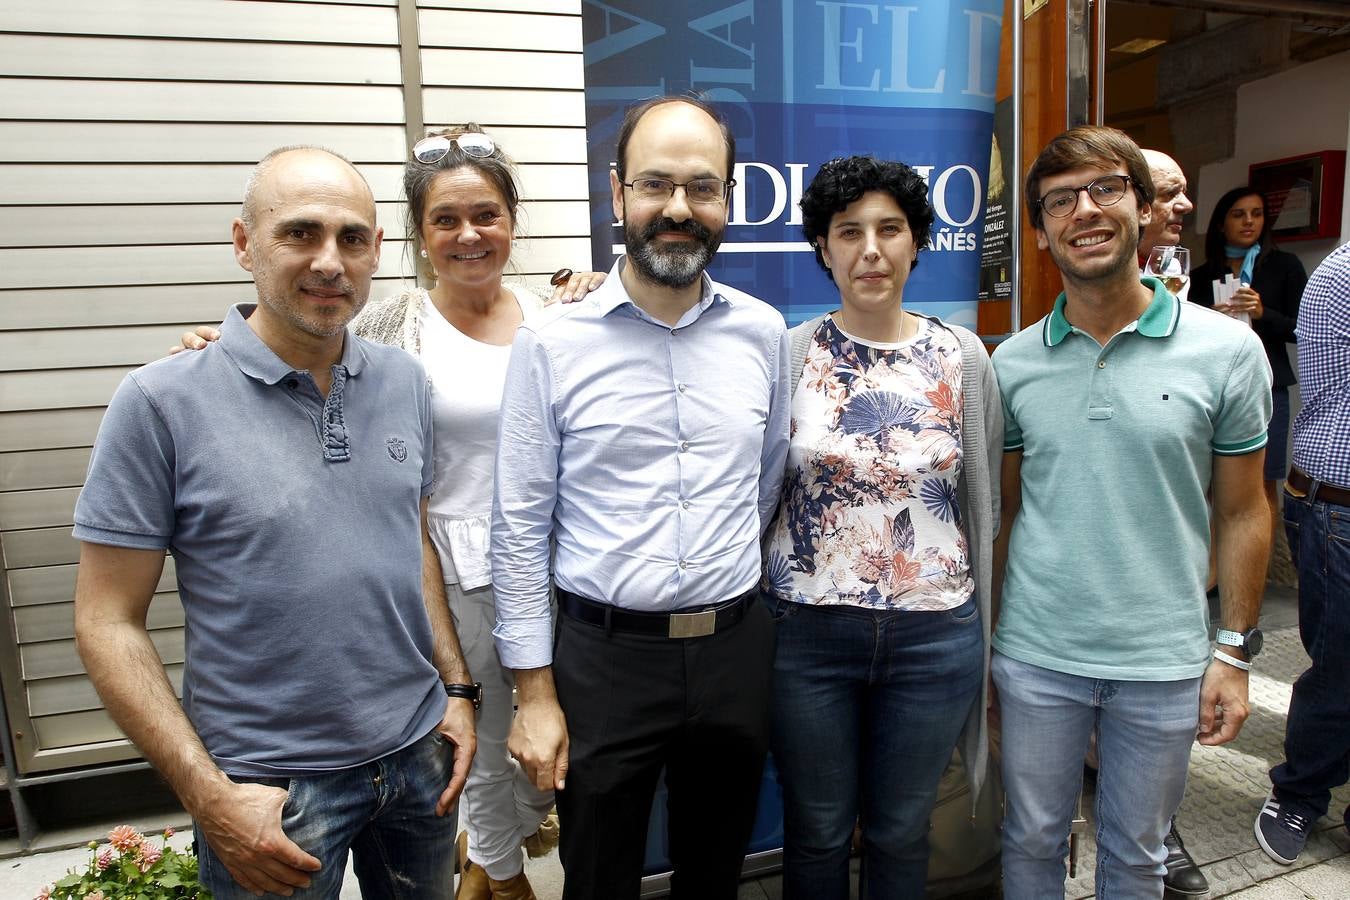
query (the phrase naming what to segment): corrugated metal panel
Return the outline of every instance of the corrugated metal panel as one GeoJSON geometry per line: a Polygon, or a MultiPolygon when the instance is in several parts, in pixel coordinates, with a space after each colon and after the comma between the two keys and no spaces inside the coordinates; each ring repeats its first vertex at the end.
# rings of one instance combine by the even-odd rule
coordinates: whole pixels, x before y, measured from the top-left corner
{"type": "MultiPolygon", "coordinates": [[[[400,175],[407,144],[396,0],[56,0],[6,6],[0,44],[0,389],[0,591],[8,624],[0,628],[0,675],[24,772],[120,760],[136,754],[102,710],[73,644],[73,598],[79,548],[69,533],[73,508],[107,399],[128,370],[163,353],[189,325],[218,322],[231,303],[254,299],[253,288],[231,254],[228,231],[252,162],[277,145],[307,142],[331,147],[356,161],[376,194],[386,239],[373,297],[404,286],[413,270],[405,241],[400,175]]],[[[559,267],[585,268],[589,253],[579,0],[423,0],[421,13],[423,86],[424,118],[432,127],[477,120],[521,163],[524,233],[508,271],[538,286],[559,267]]],[[[183,615],[169,558],[148,615],[152,637],[176,686],[181,677],[183,615]]]]}

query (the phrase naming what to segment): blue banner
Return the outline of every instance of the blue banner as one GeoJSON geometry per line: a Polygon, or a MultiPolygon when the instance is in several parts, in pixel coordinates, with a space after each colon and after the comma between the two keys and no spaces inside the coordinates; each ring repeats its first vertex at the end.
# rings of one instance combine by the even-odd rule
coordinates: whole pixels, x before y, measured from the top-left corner
{"type": "Polygon", "coordinates": [[[926,177],[936,214],[931,244],[905,287],[905,306],[974,328],[1003,0],[913,0],[898,2],[667,0],[584,0],[585,84],[594,265],[605,270],[622,250],[622,229],[613,219],[608,178],[622,114],[629,105],[657,95],[698,91],[720,107],[736,137],[738,160],[725,240],[709,271],[714,277],[770,302],[793,324],[837,306],[837,291],[803,238],[798,200],[821,162],[835,157],[863,153],[906,162],[926,177]]]}

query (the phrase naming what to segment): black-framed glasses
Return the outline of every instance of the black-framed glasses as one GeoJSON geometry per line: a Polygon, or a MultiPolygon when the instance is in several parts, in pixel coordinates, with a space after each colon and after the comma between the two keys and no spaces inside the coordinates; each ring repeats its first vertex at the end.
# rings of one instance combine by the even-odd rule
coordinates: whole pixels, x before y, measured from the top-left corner
{"type": "Polygon", "coordinates": [[[412,150],[412,158],[427,164],[438,162],[448,154],[453,146],[457,146],[465,155],[480,159],[490,157],[496,149],[495,143],[487,135],[476,132],[469,132],[453,136],[435,135],[424,138],[416,143],[412,150]]]}
{"type": "Polygon", "coordinates": [[[1086,191],[1096,206],[1105,207],[1117,204],[1127,193],[1131,185],[1137,183],[1128,176],[1114,174],[1100,176],[1084,186],[1057,188],[1046,193],[1037,202],[1046,214],[1056,218],[1068,217],[1077,207],[1079,193],[1086,191]]]}
{"type": "Polygon", "coordinates": [[[725,181],[718,178],[701,178],[679,183],[663,178],[636,178],[631,182],[620,182],[623,186],[632,190],[637,198],[644,201],[659,202],[666,202],[672,197],[676,188],[683,188],[687,199],[690,203],[703,204],[721,203],[726,197],[728,192],[736,183],[734,179],[725,181]]]}

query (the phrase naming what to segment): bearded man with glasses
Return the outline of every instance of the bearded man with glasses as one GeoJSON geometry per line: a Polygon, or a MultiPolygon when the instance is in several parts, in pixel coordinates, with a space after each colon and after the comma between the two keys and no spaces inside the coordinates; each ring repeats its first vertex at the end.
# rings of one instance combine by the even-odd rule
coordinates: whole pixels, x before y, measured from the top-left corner
{"type": "Polygon", "coordinates": [[[1134,142],[1115,129],[1084,125],[1059,135],[1039,154],[1026,179],[1028,210],[1039,248],[1049,252],[1065,284],[1049,315],[1000,345],[992,358],[1005,404],[1001,529],[995,545],[995,627],[991,668],[1001,710],[1003,775],[1007,796],[1003,846],[1004,896],[1010,900],[1063,897],[1069,830],[1090,735],[1098,735],[1096,896],[1100,898],[1162,897],[1167,828],[1183,794],[1191,744],[1217,745],[1235,739],[1248,713],[1248,671],[1261,645],[1257,622],[1269,547],[1269,520],[1261,485],[1271,375],[1262,346],[1248,327],[1170,295],[1159,281],[1140,277],[1136,253],[1155,192],[1147,164],[1134,142]],[[1206,490],[1212,493],[1222,612],[1217,649],[1211,645],[1205,592],[1210,529],[1206,490]]]}
{"type": "Polygon", "coordinates": [[[783,319],[770,305],[710,279],[705,272],[725,229],[735,141],[714,109],[682,96],[648,101],[629,110],[621,127],[611,188],[614,214],[624,222],[626,250],[600,289],[586,299],[521,325],[513,346],[502,405],[491,545],[498,617],[495,633],[501,661],[515,672],[520,701],[508,746],[541,789],[557,789],[565,900],[638,898],[649,815],[659,772],[666,769],[673,897],[732,900],[751,833],[768,737],[768,691],[773,645],[772,622],[757,596],[760,536],[775,508],[788,447],[789,351],[783,319]],[[549,606],[550,580],[557,584],[557,637],[549,606]]]}

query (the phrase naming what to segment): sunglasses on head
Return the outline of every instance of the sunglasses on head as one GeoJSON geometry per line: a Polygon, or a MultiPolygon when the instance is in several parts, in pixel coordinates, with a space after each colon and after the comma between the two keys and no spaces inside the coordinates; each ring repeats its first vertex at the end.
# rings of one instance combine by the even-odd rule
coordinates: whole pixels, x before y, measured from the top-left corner
{"type": "Polygon", "coordinates": [[[412,157],[420,162],[428,164],[438,162],[448,154],[453,146],[457,146],[464,155],[476,158],[486,158],[492,155],[496,148],[494,142],[487,135],[476,132],[469,132],[454,136],[436,135],[424,138],[416,143],[412,150],[412,157]]]}

